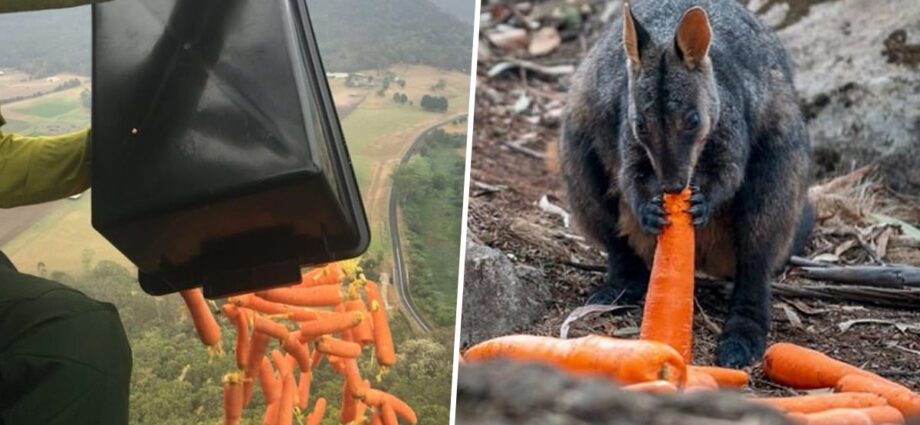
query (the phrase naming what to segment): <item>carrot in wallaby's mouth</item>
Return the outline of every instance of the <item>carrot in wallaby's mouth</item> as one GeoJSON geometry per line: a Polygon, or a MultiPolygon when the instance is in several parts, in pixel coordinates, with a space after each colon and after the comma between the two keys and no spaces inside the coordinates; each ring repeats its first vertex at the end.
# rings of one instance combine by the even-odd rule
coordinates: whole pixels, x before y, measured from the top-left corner
{"type": "Polygon", "coordinates": [[[643,315],[640,338],[664,343],[674,348],[689,365],[692,359],[692,345],[694,294],[695,241],[691,214],[689,213],[691,192],[689,188],[678,194],[664,194],[663,200],[670,224],[664,228],[658,238],[643,315]]]}

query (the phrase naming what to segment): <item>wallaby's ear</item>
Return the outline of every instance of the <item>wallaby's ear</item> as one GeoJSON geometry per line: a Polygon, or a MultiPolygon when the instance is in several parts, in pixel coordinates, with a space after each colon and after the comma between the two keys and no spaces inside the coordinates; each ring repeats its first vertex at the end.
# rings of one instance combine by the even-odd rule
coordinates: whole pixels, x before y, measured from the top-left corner
{"type": "Polygon", "coordinates": [[[694,69],[707,57],[712,37],[712,30],[706,11],[701,7],[697,6],[688,10],[683,16],[676,32],[675,39],[678,54],[690,69],[694,69]]]}
{"type": "Polygon", "coordinates": [[[635,18],[630,7],[629,3],[625,3],[623,8],[624,18],[624,27],[623,42],[625,50],[630,61],[634,67],[638,67],[640,63],[640,53],[646,46],[649,40],[649,35],[635,18]]]}

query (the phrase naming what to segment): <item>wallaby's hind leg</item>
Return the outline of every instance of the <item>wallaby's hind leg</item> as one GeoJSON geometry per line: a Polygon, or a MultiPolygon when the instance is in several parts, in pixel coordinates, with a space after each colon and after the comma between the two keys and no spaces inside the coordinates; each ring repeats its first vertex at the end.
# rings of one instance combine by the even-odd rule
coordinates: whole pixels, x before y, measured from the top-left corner
{"type": "Polygon", "coordinates": [[[615,302],[619,304],[636,304],[644,298],[648,287],[649,271],[644,262],[637,256],[624,237],[612,237],[605,246],[608,254],[607,277],[606,284],[600,288],[589,297],[586,304],[611,304],[615,302]]]}
{"type": "Polygon", "coordinates": [[[750,161],[747,174],[758,177],[745,180],[734,201],[735,244],[737,264],[733,291],[731,295],[729,315],[720,338],[716,354],[716,363],[722,366],[740,368],[748,365],[763,356],[771,318],[770,303],[770,283],[776,268],[781,266],[789,256],[799,229],[806,200],[806,184],[779,185],[774,183],[789,178],[790,174],[807,172],[807,152],[783,152],[777,149],[761,151],[755,160],[750,161]]]}

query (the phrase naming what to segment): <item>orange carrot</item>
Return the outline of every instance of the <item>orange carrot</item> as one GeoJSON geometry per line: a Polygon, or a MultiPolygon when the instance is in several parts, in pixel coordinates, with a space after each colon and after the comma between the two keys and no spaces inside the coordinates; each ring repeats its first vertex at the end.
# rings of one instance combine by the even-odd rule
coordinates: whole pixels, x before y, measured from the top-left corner
{"type": "Polygon", "coordinates": [[[469,349],[464,356],[467,361],[472,362],[504,357],[522,361],[540,362],[550,364],[572,373],[600,375],[619,382],[624,385],[660,380],[668,381],[682,388],[687,381],[687,369],[682,357],[672,348],[662,343],[651,341],[619,339],[594,335],[566,340],[548,337],[525,335],[513,335],[493,339],[479,344],[469,349]]]}
{"type": "Polygon", "coordinates": [[[342,361],[347,390],[351,392],[353,397],[360,399],[364,398],[364,390],[363,385],[356,359],[352,358],[343,358],[342,361]]]}
{"type": "MultiPolygon", "coordinates": [[[[353,341],[353,336],[352,331],[353,327],[349,329],[343,330],[340,333],[341,338],[346,341],[353,341]]],[[[338,314],[344,314],[348,312],[344,304],[339,304],[335,306],[335,312],[338,314]]],[[[371,319],[365,314],[361,314],[362,319],[361,321],[362,323],[371,319]]],[[[359,324],[354,327],[360,326],[360,322],[359,324]]],[[[357,313],[351,313],[354,314],[359,314],[357,313]]]]}
{"type": "Polygon", "coordinates": [[[352,396],[352,392],[348,390],[348,386],[346,382],[343,386],[343,394],[342,405],[340,415],[340,421],[343,425],[355,420],[357,414],[357,400],[352,396]]]}
{"type": "Polygon", "coordinates": [[[623,387],[625,390],[651,394],[669,394],[676,393],[678,389],[675,385],[670,382],[660,380],[634,384],[623,387]]]}
{"type": "Polygon", "coordinates": [[[272,367],[271,362],[267,357],[263,356],[259,372],[259,380],[266,400],[269,404],[277,401],[280,396],[281,388],[278,386],[274,376],[274,371],[272,367]]]}
{"type": "Polygon", "coordinates": [[[370,388],[369,385],[362,386],[364,395],[363,401],[370,406],[380,408],[385,401],[387,393],[385,393],[382,391],[370,388]]]}
{"type": "Polygon", "coordinates": [[[266,334],[258,332],[253,332],[252,338],[249,347],[250,347],[248,359],[249,360],[245,370],[244,395],[244,406],[248,406],[253,394],[254,386],[254,380],[261,367],[261,360],[264,356],[272,339],[266,334]]]}
{"type": "Polygon", "coordinates": [[[872,421],[873,425],[903,425],[905,422],[905,417],[899,410],[891,406],[877,406],[875,407],[860,408],[859,410],[867,415],[872,421]]]}
{"type": "Polygon", "coordinates": [[[262,291],[256,293],[257,296],[266,300],[278,303],[300,306],[334,306],[343,302],[344,300],[341,288],[338,286],[327,286],[329,285],[304,288],[279,288],[262,291]]]}
{"type": "Polygon", "coordinates": [[[185,302],[195,326],[196,330],[201,341],[211,350],[216,350],[219,354],[220,350],[221,334],[220,328],[199,288],[181,291],[179,291],[185,302]]]}
{"type": "Polygon", "coordinates": [[[240,425],[243,407],[243,377],[240,373],[236,372],[226,375],[223,380],[224,386],[224,425],[240,425]]]}
{"type": "Polygon", "coordinates": [[[280,340],[286,339],[289,333],[288,329],[284,326],[269,319],[256,315],[254,318],[254,330],[257,332],[261,332],[280,340]]]}
{"type": "Polygon", "coordinates": [[[685,389],[687,392],[706,391],[717,391],[719,388],[717,381],[710,375],[697,369],[692,369],[688,368],[688,380],[685,389]]]}
{"type": "Polygon", "coordinates": [[[398,425],[398,420],[394,408],[388,403],[385,401],[381,407],[382,415],[382,421],[384,425],[398,425]]]}
{"type": "Polygon", "coordinates": [[[810,425],[873,425],[872,420],[863,412],[857,409],[842,408],[838,409],[832,409],[820,412],[805,414],[793,414],[800,415],[806,420],[805,424],[810,425]]]}
{"type": "Polygon", "coordinates": [[[278,421],[279,407],[280,401],[276,401],[268,404],[263,418],[263,425],[276,425],[278,421]]]}
{"type": "Polygon", "coordinates": [[[249,310],[239,308],[233,304],[227,304],[222,307],[223,314],[225,314],[237,330],[236,339],[236,346],[235,353],[238,369],[244,370],[248,362],[250,336],[249,327],[249,310]]]}
{"type": "Polygon", "coordinates": [[[273,349],[271,353],[271,357],[273,362],[278,370],[280,376],[282,377],[293,372],[288,361],[285,359],[285,355],[277,349],[273,349]]]}
{"type": "Polygon", "coordinates": [[[715,367],[695,366],[688,366],[688,369],[708,374],[718,383],[719,388],[733,388],[735,389],[742,388],[748,385],[749,381],[749,376],[745,371],[733,369],[715,367]]]}
{"type": "Polygon", "coordinates": [[[355,423],[361,425],[366,424],[366,417],[367,405],[359,401],[360,402],[356,402],[357,406],[356,411],[356,415],[355,423]]]}
{"type": "Polygon", "coordinates": [[[313,368],[318,367],[323,357],[322,353],[318,352],[319,351],[314,350],[311,360],[311,368],[313,368]]]}
{"type": "Polygon", "coordinates": [[[371,425],[383,425],[382,421],[378,412],[374,412],[371,417],[371,425]]]}
{"type": "Polygon", "coordinates": [[[345,358],[356,358],[361,355],[362,349],[359,344],[342,340],[327,336],[321,336],[317,339],[316,350],[323,353],[345,358]]]}
{"type": "Polygon", "coordinates": [[[664,206],[671,224],[664,228],[659,236],[652,266],[641,326],[640,339],[662,342],[675,348],[688,364],[692,358],[692,330],[694,299],[694,280],[695,248],[694,229],[689,211],[691,191],[686,188],[680,195],[664,194],[664,206]]]}
{"type": "Polygon", "coordinates": [[[845,376],[838,381],[835,387],[838,392],[869,392],[880,396],[886,400],[888,404],[897,409],[902,413],[905,418],[912,419],[920,417],[920,395],[901,385],[876,375],[856,374],[845,376]]]}
{"type": "Polygon", "coordinates": [[[399,416],[414,425],[417,423],[417,418],[416,414],[410,406],[400,399],[391,394],[386,394],[385,398],[384,405],[389,405],[395,412],[399,416]]]}
{"type": "Polygon", "coordinates": [[[242,308],[246,308],[269,315],[285,315],[289,320],[300,321],[314,320],[329,314],[328,312],[306,308],[294,307],[279,303],[268,301],[251,294],[238,297],[231,297],[232,303],[238,307],[242,308]]]}
{"type": "Polygon", "coordinates": [[[794,413],[810,413],[839,408],[862,408],[888,405],[886,400],[874,394],[858,392],[847,392],[849,393],[822,394],[787,397],[759,398],[750,399],[754,402],[770,406],[780,411],[794,413]]]}
{"type": "MultiPolygon", "coordinates": [[[[372,344],[374,341],[374,337],[372,323],[370,320],[365,320],[352,330],[354,341],[364,346],[372,344]]],[[[364,313],[365,315],[369,313],[365,302],[361,299],[354,300],[351,300],[345,303],[346,312],[358,311],[364,313]]]]}
{"type": "Polygon", "coordinates": [[[279,414],[278,425],[292,425],[293,421],[293,414],[294,400],[297,390],[292,372],[282,376],[283,383],[281,395],[279,402],[279,414]]]}
{"type": "Polygon", "coordinates": [[[293,332],[283,342],[283,347],[296,361],[301,371],[309,371],[311,368],[311,362],[310,355],[306,346],[300,341],[298,332],[293,332]]]}
{"type": "Polygon", "coordinates": [[[340,263],[336,262],[337,263],[332,263],[322,268],[321,272],[309,286],[337,285],[341,285],[345,276],[344,271],[340,263]]]}
{"type": "Polygon", "coordinates": [[[777,343],[768,348],[764,356],[763,371],[772,381],[798,389],[812,389],[832,387],[844,376],[850,374],[866,374],[870,373],[856,367],[831,358],[817,351],[789,343],[777,343]]]}
{"type": "Polygon", "coordinates": [[[312,373],[309,369],[306,371],[302,371],[299,377],[298,386],[298,407],[302,410],[306,409],[309,403],[312,373]]]}
{"type": "Polygon", "coordinates": [[[341,375],[345,375],[345,370],[344,366],[343,359],[335,356],[327,356],[330,364],[337,373],[341,375]]]}
{"type": "Polygon", "coordinates": [[[355,327],[364,319],[361,313],[351,313],[335,314],[315,320],[302,322],[300,324],[301,341],[306,342],[319,336],[338,332],[355,327]]]}
{"type": "Polygon", "coordinates": [[[316,403],[314,407],[313,411],[309,416],[307,420],[306,425],[319,425],[321,422],[325,413],[326,403],[325,398],[319,398],[316,403]]]}
{"type": "Polygon", "coordinates": [[[394,365],[396,361],[395,349],[393,344],[391,331],[389,325],[385,305],[379,291],[377,285],[373,282],[368,281],[366,285],[370,307],[371,315],[373,319],[374,335],[375,353],[378,363],[382,366],[388,367],[394,365]]]}

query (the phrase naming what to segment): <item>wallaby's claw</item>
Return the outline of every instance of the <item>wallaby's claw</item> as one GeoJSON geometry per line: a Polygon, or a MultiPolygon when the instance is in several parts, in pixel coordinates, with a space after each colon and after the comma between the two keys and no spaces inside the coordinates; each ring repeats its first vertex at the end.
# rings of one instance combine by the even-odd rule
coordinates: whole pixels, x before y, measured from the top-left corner
{"type": "Polygon", "coordinates": [[[688,211],[693,218],[693,226],[700,227],[705,225],[709,222],[711,215],[711,210],[709,202],[706,200],[705,196],[698,186],[692,185],[690,186],[692,192],[690,200],[691,207],[688,211]]]}
{"type": "Polygon", "coordinates": [[[668,225],[667,214],[663,206],[663,199],[662,195],[658,195],[645,205],[641,207],[640,214],[640,224],[644,232],[651,234],[658,235],[664,227],[668,225]]]}

